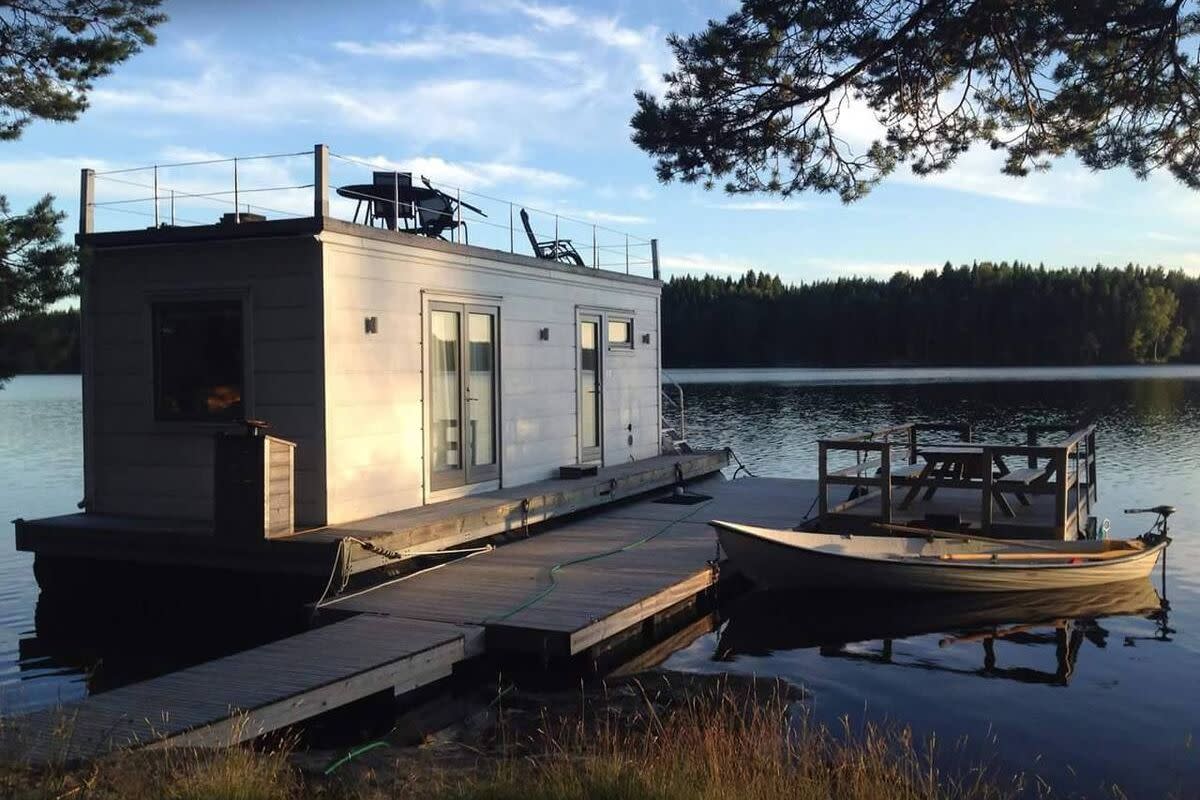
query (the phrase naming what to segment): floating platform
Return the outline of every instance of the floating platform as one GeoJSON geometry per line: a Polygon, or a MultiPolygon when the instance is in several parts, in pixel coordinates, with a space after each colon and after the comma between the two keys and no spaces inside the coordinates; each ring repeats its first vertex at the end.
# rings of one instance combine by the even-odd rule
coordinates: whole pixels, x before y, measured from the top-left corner
{"type": "MultiPolygon", "coordinates": [[[[978,490],[940,487],[932,498],[925,498],[924,490],[906,507],[903,502],[909,487],[896,487],[890,499],[892,525],[925,525],[928,519],[958,519],[961,525],[977,532],[983,527],[978,490]]],[[[1026,498],[1028,505],[1013,500],[1010,506],[1013,516],[1006,517],[997,512],[990,522],[988,535],[1001,538],[1061,540],[1061,529],[1056,523],[1055,498],[1044,494],[1031,495],[1026,498]]],[[[870,533],[881,533],[873,526],[884,517],[881,512],[882,497],[879,491],[871,491],[832,506],[821,528],[825,530],[870,533]]],[[[1068,507],[1075,508],[1081,490],[1072,486],[1067,493],[1068,507]]],[[[1074,534],[1076,522],[1072,516],[1069,531],[1074,534]]]]}
{"type": "Polygon", "coordinates": [[[4,721],[6,756],[40,761],[82,759],[127,746],[221,745],[246,740],[382,691],[401,693],[449,675],[457,663],[485,653],[497,659],[534,655],[549,659],[580,656],[639,629],[713,589],[719,579],[718,552],[708,521],[717,517],[771,526],[793,525],[806,515],[816,496],[816,482],[750,478],[728,481],[719,475],[690,484],[689,491],[710,498],[693,504],[662,503],[671,493],[608,506],[533,537],[327,603],[326,607],[356,614],[347,619],[241,653],[52,709],[4,721]]]}
{"type": "MultiPolygon", "coordinates": [[[[176,520],[83,513],[15,522],[17,549],[35,553],[39,559],[119,562],[128,565],[216,569],[325,579],[339,554],[339,541],[350,536],[393,551],[442,549],[501,533],[519,531],[531,525],[711,474],[729,464],[725,450],[661,456],[599,469],[594,478],[554,479],[478,494],[305,532],[285,538],[244,543],[225,541],[215,536],[210,524],[176,520]]],[[[390,563],[389,559],[361,547],[344,548],[341,569],[352,575],[390,563]]]]}

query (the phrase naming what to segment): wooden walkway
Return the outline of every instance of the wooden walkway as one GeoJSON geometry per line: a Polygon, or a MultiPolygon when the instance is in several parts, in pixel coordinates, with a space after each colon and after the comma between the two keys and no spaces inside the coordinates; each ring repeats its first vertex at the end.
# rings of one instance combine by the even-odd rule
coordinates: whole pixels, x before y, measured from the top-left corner
{"type": "MultiPolygon", "coordinates": [[[[418,550],[427,551],[448,548],[490,535],[521,530],[528,525],[608,504],[672,485],[679,479],[692,480],[715,472],[729,464],[725,451],[706,451],[687,454],[664,455],[629,463],[601,468],[595,477],[572,479],[553,479],[455,499],[299,534],[288,540],[298,544],[329,543],[351,536],[394,551],[418,550]]],[[[346,568],[352,574],[388,564],[389,559],[356,546],[348,550],[346,568]]]]}
{"type": "Polygon", "coordinates": [[[454,664],[481,651],[483,630],[414,620],[361,616],[341,621],[247,651],[54,708],[4,721],[0,752],[5,759],[54,764],[99,756],[112,750],[138,746],[222,746],[248,740],[381,691],[403,692],[449,676],[454,664]]]}
{"type": "MultiPolygon", "coordinates": [[[[103,514],[74,514],[37,520],[15,521],[17,549],[52,557],[117,561],[128,564],[199,567],[326,578],[338,552],[338,541],[348,535],[394,551],[443,549],[499,533],[521,530],[526,526],[673,485],[679,476],[688,481],[725,468],[729,460],[724,450],[660,456],[600,469],[596,477],[570,480],[547,480],[422,506],[269,541],[238,543],[219,540],[208,525],[177,520],[137,518],[103,514]]],[[[360,547],[344,549],[343,567],[350,575],[387,564],[390,560],[360,547]]]]}
{"type": "Polygon", "coordinates": [[[250,739],[380,691],[403,692],[449,675],[455,662],[486,652],[498,657],[516,652],[558,658],[579,655],[710,589],[718,580],[716,539],[706,522],[717,518],[784,527],[793,526],[807,514],[816,495],[816,482],[749,478],[730,482],[718,475],[690,484],[689,491],[712,497],[695,505],[662,504],[652,497],[603,507],[542,534],[326,604],[355,616],[306,633],[162,677],[84,699],[64,708],[11,719],[2,751],[41,762],[85,758],[126,746],[220,745],[250,739]]]}
{"type": "Polygon", "coordinates": [[[694,505],[662,504],[652,498],[610,507],[542,535],[332,604],[341,610],[485,627],[488,651],[524,651],[555,657],[572,656],[712,586],[716,581],[717,546],[708,520],[722,518],[755,524],[791,527],[802,519],[816,495],[816,482],[749,478],[730,482],[718,477],[691,484],[689,491],[709,495],[713,499],[694,505]]]}

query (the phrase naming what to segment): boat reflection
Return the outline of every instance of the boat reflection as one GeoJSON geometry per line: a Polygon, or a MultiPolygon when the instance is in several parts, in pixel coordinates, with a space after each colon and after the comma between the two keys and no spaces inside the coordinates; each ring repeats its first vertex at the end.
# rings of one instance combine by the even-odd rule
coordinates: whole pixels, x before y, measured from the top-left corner
{"type": "Polygon", "coordinates": [[[1136,615],[1156,622],[1152,636],[1124,636],[1120,642],[1127,647],[1145,640],[1170,641],[1174,632],[1168,625],[1169,603],[1147,578],[1133,581],[1075,589],[1029,592],[934,595],[751,592],[726,607],[726,622],[718,638],[715,660],[726,661],[741,656],[763,656],[785,650],[815,649],[825,657],[1047,685],[1068,686],[1085,641],[1104,649],[1112,638],[1102,619],[1136,615]],[[998,659],[996,644],[1003,641],[1021,645],[1053,647],[1054,668],[1040,669],[1024,666],[1006,666],[998,659]],[[894,645],[897,640],[940,633],[934,655],[917,660],[897,658],[894,645]],[[974,646],[981,647],[981,664],[978,668],[963,667],[959,657],[939,658],[936,653],[974,646]]]}

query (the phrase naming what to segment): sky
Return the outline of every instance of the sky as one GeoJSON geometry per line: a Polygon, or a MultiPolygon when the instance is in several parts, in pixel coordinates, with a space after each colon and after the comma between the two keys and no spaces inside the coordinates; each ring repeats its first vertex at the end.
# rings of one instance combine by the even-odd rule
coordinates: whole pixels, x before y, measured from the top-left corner
{"type": "MultiPolygon", "coordinates": [[[[635,263],[642,239],[658,238],[664,276],[685,273],[737,274],[751,268],[777,273],[789,283],[852,275],[877,277],[979,260],[1044,262],[1047,266],[1162,265],[1200,274],[1200,195],[1161,173],[1141,182],[1126,170],[1092,173],[1070,159],[1059,160],[1049,172],[1021,179],[1000,175],[998,156],[982,148],[968,153],[947,173],[920,179],[903,166],[865,199],[846,206],[835,195],[802,195],[787,200],[707,191],[695,185],[657,183],[651,159],[629,141],[634,90],[663,91],[662,73],[672,68],[666,34],[694,32],[733,9],[731,0],[560,2],[531,0],[403,0],[399,2],[247,2],[168,0],[158,42],[96,83],[89,110],[74,124],[35,123],[17,143],[0,143],[0,189],[18,209],[48,190],[68,212],[77,209],[80,167],[104,170],[237,156],[306,152],[319,142],[352,161],[334,160],[333,182],[370,182],[370,164],[406,170],[470,192],[490,216],[470,229],[475,243],[508,247],[508,205],[561,212],[563,230],[589,259],[608,264],[623,260],[623,231],[632,235],[635,263]],[[598,249],[591,252],[591,224],[598,225],[598,249]]],[[[299,186],[313,179],[309,157],[240,162],[241,189],[299,186]]],[[[185,192],[224,190],[232,181],[229,164],[162,169],[159,186],[185,192]]],[[[152,172],[105,175],[97,182],[97,201],[144,198],[152,172]]],[[[98,229],[152,225],[152,200],[98,208],[98,229]]],[[[311,203],[309,189],[284,189],[251,197],[273,211],[301,214],[311,203]]],[[[213,221],[227,200],[179,203],[180,221],[213,221]]],[[[875,125],[860,114],[848,114],[844,137],[868,143],[875,125]]],[[[552,216],[535,215],[537,233],[552,236],[552,216]]]]}

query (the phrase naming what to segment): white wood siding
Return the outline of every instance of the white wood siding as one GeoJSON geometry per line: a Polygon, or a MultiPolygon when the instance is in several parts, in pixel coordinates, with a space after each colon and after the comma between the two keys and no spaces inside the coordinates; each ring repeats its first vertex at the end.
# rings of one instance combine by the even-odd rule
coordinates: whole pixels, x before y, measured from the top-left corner
{"type": "Polygon", "coordinates": [[[634,316],[635,340],[633,351],[605,354],[605,461],[610,464],[656,455],[659,445],[657,284],[621,280],[601,272],[585,274],[480,255],[478,250],[432,248],[326,231],[321,235],[324,247],[327,512],[331,524],[418,505],[439,496],[426,491],[423,395],[423,313],[429,299],[499,305],[501,484],[511,486],[551,477],[559,466],[577,461],[576,309],[620,311],[634,316]],[[365,333],[365,318],[378,318],[378,333],[365,333]],[[549,341],[539,340],[539,329],[550,328],[549,341]]]}

